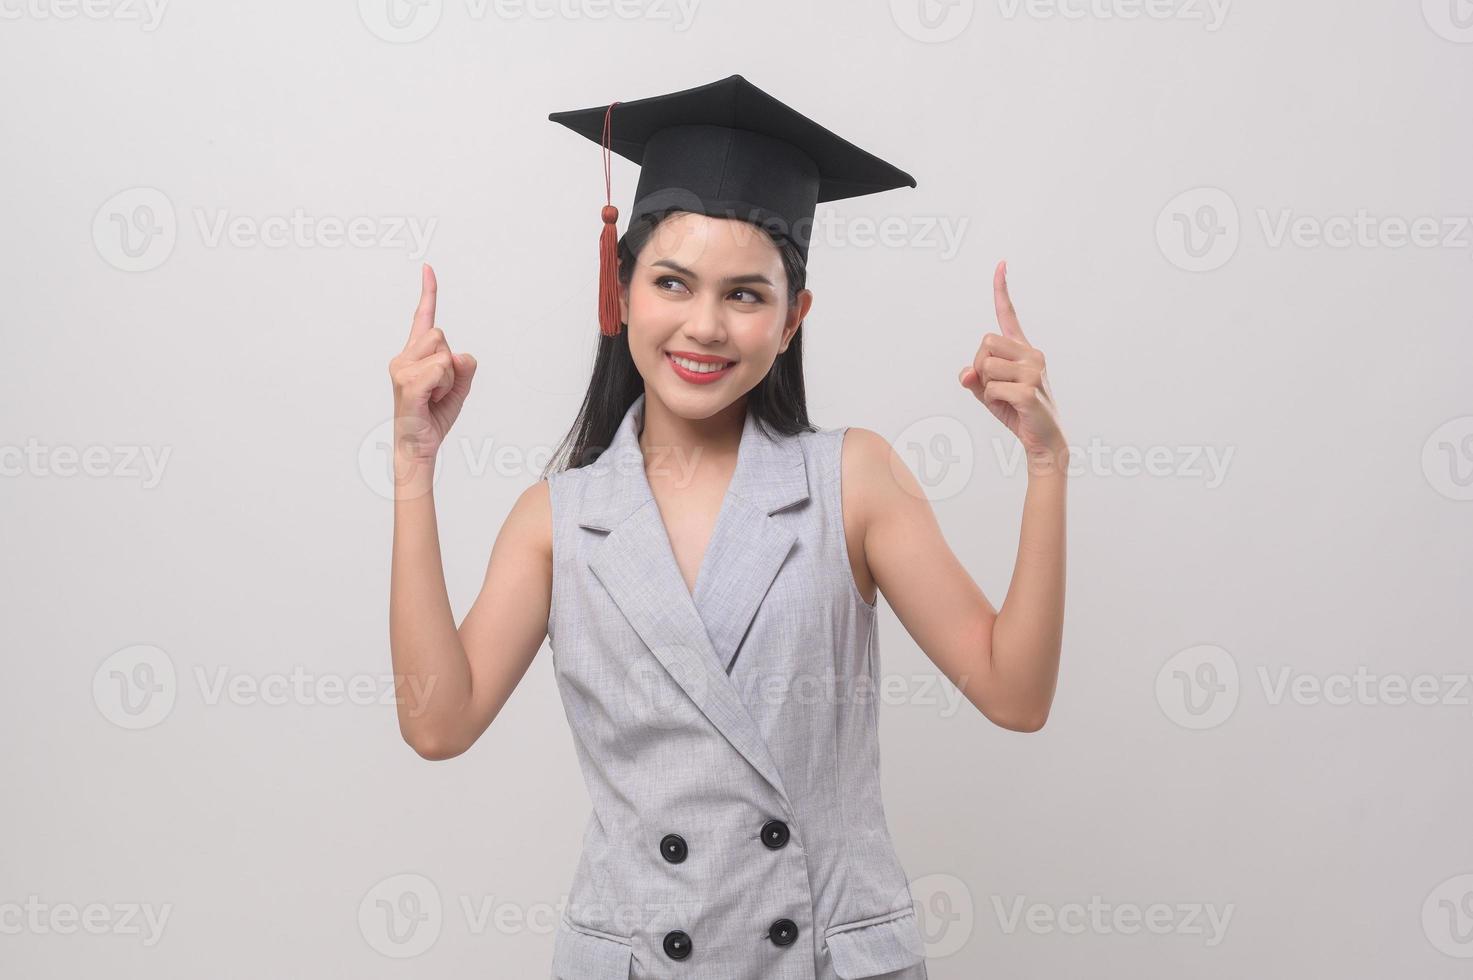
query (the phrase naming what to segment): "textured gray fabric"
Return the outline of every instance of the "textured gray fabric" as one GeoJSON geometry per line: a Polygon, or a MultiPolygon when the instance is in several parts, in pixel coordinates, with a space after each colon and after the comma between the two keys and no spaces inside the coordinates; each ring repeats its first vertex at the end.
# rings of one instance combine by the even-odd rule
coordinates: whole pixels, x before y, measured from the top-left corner
{"type": "Polygon", "coordinates": [[[748,414],[736,465],[691,595],[684,584],[644,470],[638,442],[644,395],[630,407],[607,451],[593,464],[551,477],[554,542],[553,598],[548,627],[555,674],[593,807],[555,946],[554,980],[685,977],[703,980],[923,980],[927,975],[916,911],[888,832],[880,796],[877,718],[878,665],[876,611],[855,588],[845,546],[839,482],[843,427],[787,437],[768,433],[748,414]],[[770,925],[782,917],[798,925],[797,940],[784,948],[768,939],[770,925]],[[692,952],[682,961],[668,955],[662,943],[672,929],[688,933],[692,952]],[[765,822],[785,821],[791,834],[785,846],[771,850],[761,839],[765,822]],[[673,832],[688,844],[686,860],[672,864],[662,855],[661,840],[673,832]]]}

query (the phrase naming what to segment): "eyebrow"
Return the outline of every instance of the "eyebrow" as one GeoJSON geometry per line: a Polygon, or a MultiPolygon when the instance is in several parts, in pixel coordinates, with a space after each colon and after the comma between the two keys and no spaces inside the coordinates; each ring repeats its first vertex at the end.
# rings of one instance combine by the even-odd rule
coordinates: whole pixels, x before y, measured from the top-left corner
{"type": "MultiPolygon", "coordinates": [[[[733,285],[751,283],[760,283],[771,287],[775,286],[767,276],[756,273],[750,273],[743,275],[728,277],[720,281],[725,285],[733,285]]],[[[668,268],[693,280],[699,281],[699,276],[694,272],[672,261],[664,259],[660,259],[651,263],[652,266],[668,268]]]]}

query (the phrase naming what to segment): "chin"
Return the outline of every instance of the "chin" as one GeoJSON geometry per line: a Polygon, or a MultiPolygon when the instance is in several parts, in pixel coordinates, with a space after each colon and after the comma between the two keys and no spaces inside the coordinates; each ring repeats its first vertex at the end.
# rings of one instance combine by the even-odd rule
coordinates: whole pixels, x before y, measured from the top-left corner
{"type": "Polygon", "coordinates": [[[688,420],[697,421],[711,418],[726,409],[746,394],[747,389],[741,386],[740,379],[729,378],[720,383],[710,386],[710,390],[702,390],[698,387],[675,379],[674,383],[655,387],[655,394],[672,413],[688,420]]]}
{"type": "Polygon", "coordinates": [[[662,402],[674,414],[686,419],[694,421],[707,419],[717,414],[734,400],[724,393],[683,390],[666,388],[658,393],[662,402]]]}

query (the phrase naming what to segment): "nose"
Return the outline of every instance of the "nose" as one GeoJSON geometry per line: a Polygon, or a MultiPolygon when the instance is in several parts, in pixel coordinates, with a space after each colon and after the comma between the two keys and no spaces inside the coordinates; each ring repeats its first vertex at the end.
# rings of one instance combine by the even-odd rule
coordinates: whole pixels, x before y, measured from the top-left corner
{"type": "Polygon", "coordinates": [[[685,325],[685,332],[694,341],[704,344],[718,344],[724,342],[726,338],[725,312],[720,297],[705,298],[691,306],[691,314],[685,325]]]}

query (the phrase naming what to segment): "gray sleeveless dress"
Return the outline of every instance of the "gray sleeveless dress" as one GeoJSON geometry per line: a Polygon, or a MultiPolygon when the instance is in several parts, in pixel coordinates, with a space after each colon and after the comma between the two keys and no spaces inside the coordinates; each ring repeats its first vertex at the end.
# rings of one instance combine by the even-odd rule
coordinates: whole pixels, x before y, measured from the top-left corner
{"type": "Polygon", "coordinates": [[[695,980],[923,980],[927,975],[919,926],[905,873],[892,846],[881,801],[877,725],[879,671],[875,606],[864,602],[854,583],[845,546],[840,493],[841,428],[784,437],[765,432],[749,412],[742,432],[738,461],[703,559],[693,596],[686,588],[644,471],[639,443],[645,395],[631,405],[607,451],[594,463],[550,478],[554,533],[553,593],[548,629],[556,678],[593,808],[554,945],[553,980],[615,980],[680,977],[695,980]]]}

